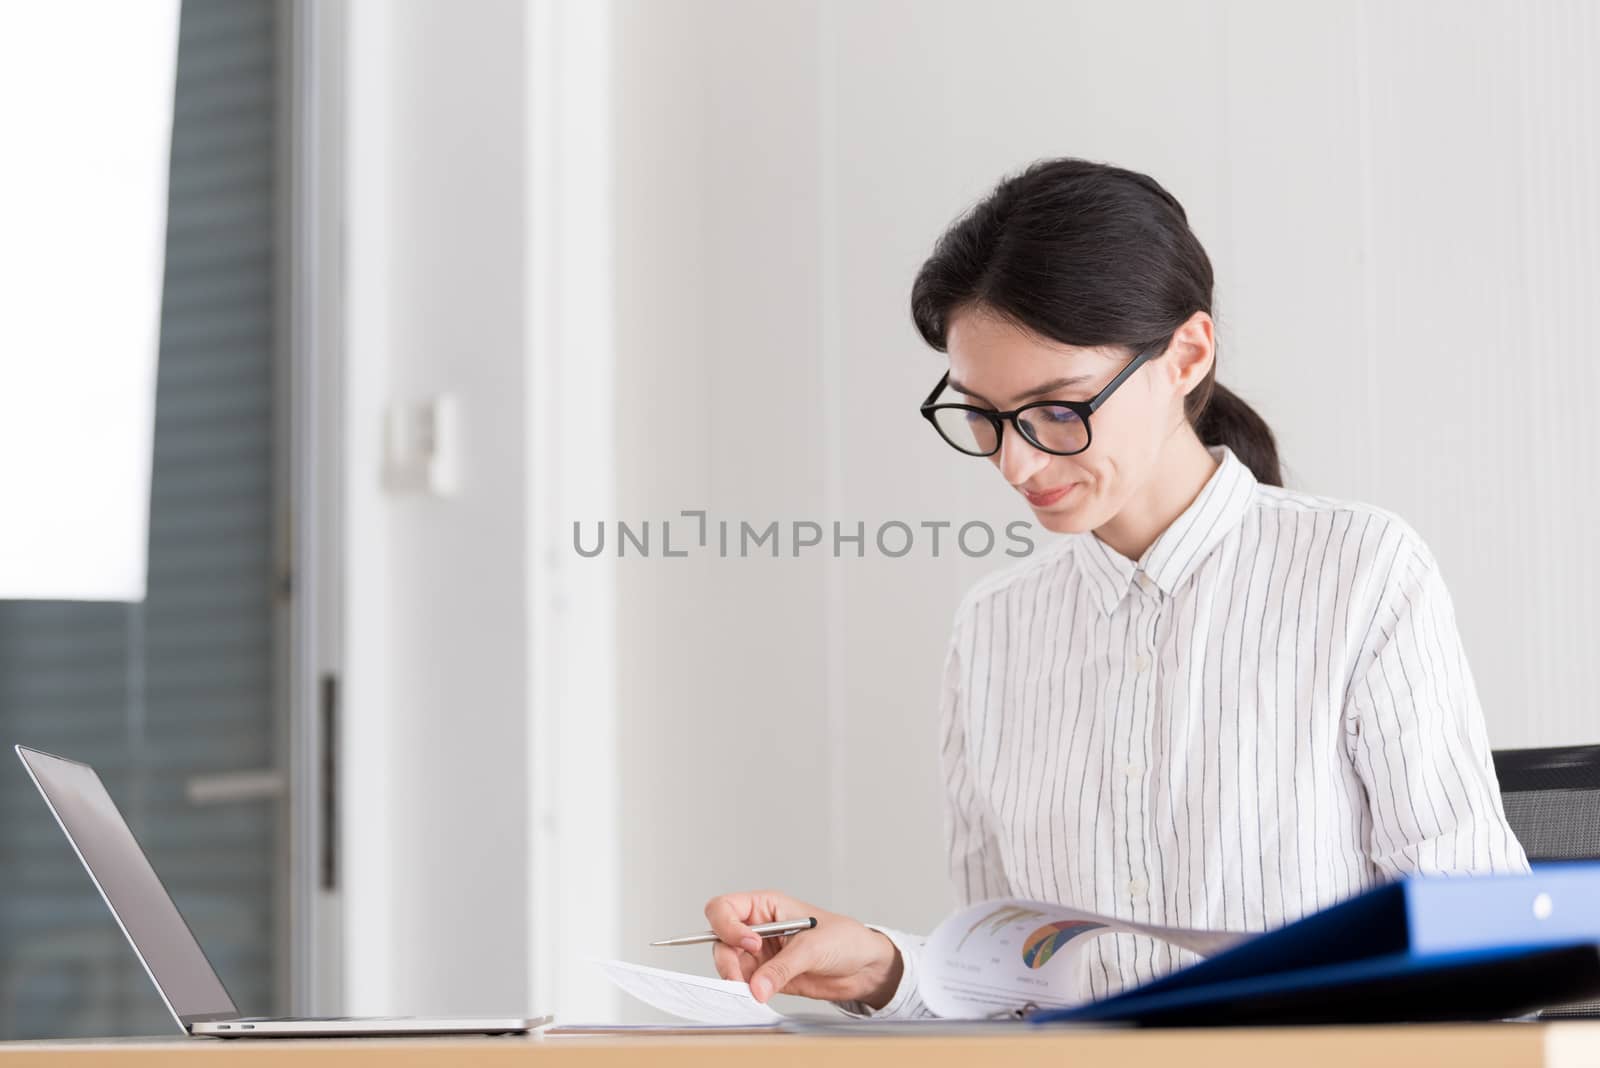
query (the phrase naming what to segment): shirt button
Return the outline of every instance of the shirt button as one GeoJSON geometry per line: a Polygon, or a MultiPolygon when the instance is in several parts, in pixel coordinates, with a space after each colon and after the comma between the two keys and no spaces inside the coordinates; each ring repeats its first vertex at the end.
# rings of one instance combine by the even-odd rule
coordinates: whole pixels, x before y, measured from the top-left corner
{"type": "Polygon", "coordinates": [[[1136,896],[1141,896],[1147,891],[1147,885],[1143,880],[1135,879],[1128,882],[1128,890],[1131,895],[1136,896]]]}
{"type": "Polygon", "coordinates": [[[1123,770],[1126,776],[1131,779],[1137,779],[1141,777],[1142,773],[1142,769],[1138,764],[1129,763],[1124,766],[1123,770]]]}
{"type": "Polygon", "coordinates": [[[1144,673],[1149,669],[1151,662],[1148,655],[1141,653],[1135,657],[1134,663],[1137,672],[1144,673]]]}
{"type": "Polygon", "coordinates": [[[1155,583],[1148,574],[1141,571],[1138,575],[1138,582],[1141,588],[1146,592],[1151,592],[1155,587],[1155,583]]]}

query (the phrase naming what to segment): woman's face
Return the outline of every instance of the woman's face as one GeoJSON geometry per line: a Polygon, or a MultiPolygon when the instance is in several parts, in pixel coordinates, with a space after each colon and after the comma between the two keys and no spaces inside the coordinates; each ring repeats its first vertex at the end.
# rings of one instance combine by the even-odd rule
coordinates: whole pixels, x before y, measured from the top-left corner
{"type": "MultiPolygon", "coordinates": [[[[1007,422],[998,451],[989,458],[1008,483],[1027,499],[1042,527],[1060,534],[1098,529],[1116,516],[1152,476],[1165,439],[1182,424],[1185,382],[1171,374],[1170,352],[1144,363],[1090,418],[1091,442],[1085,451],[1065,457],[1037,450],[1007,422]]],[[[967,403],[996,410],[1010,410],[1036,400],[1089,401],[1133,358],[1121,349],[1075,347],[1048,340],[976,307],[954,314],[946,334],[951,388],[967,403]]]]}

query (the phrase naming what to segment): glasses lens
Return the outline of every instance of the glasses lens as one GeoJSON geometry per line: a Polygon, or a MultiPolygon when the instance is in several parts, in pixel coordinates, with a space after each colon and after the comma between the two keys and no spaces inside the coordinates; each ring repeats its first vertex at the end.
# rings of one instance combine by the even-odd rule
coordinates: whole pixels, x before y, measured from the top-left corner
{"type": "Polygon", "coordinates": [[[1088,432],[1086,423],[1074,409],[1059,405],[1047,405],[1029,409],[1019,415],[1019,421],[1028,437],[1039,447],[1058,453],[1074,453],[1086,449],[1088,442],[1088,432]]]}
{"type": "Polygon", "coordinates": [[[987,455],[995,451],[997,442],[994,425],[987,417],[976,412],[958,408],[937,408],[934,412],[936,426],[943,437],[957,449],[975,455],[987,455]]]}

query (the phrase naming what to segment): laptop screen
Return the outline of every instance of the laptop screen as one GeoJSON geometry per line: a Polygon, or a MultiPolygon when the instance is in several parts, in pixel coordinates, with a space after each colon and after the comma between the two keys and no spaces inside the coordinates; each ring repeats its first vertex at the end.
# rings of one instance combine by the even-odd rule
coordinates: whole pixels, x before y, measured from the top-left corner
{"type": "Polygon", "coordinates": [[[17,745],[17,751],[173,1014],[182,1025],[197,1019],[233,1017],[239,1013],[94,769],[86,765],[17,745]]]}

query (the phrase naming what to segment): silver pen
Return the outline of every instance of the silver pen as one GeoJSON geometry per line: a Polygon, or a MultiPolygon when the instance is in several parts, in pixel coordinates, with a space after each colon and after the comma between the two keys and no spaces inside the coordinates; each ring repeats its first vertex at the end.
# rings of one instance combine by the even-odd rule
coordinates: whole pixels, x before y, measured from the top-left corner
{"type": "MultiPolygon", "coordinates": [[[[763,938],[780,936],[816,928],[817,920],[813,917],[802,919],[751,925],[751,930],[763,938]]],[[[720,937],[713,932],[708,931],[701,934],[684,936],[651,942],[651,946],[675,946],[707,943],[720,941],[720,937]]]]}

